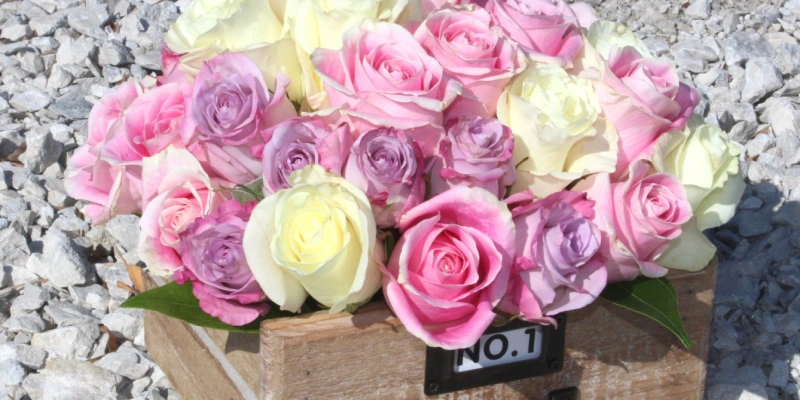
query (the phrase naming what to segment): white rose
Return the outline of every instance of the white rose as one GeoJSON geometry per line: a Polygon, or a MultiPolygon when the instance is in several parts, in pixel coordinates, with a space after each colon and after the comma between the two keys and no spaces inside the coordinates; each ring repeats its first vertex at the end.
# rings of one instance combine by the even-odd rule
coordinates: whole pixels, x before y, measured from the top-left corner
{"type": "Polygon", "coordinates": [[[614,126],[604,118],[592,85],[593,81],[570,75],[562,68],[554,65],[534,64],[514,79],[499,98],[497,109],[497,118],[511,129],[515,136],[514,163],[517,167],[517,181],[512,187],[512,193],[529,188],[540,197],[562,190],[573,181],[591,173],[615,171],[617,144],[617,135],[614,126]]]}
{"type": "Polygon", "coordinates": [[[290,179],[292,187],[268,196],[255,207],[244,233],[243,244],[245,254],[254,276],[268,297],[283,309],[297,313],[309,294],[321,304],[329,307],[332,313],[341,311],[351,305],[359,305],[369,300],[380,287],[381,277],[377,255],[382,257],[383,251],[376,238],[377,229],[368,199],[364,193],[342,178],[328,173],[320,165],[311,165],[292,173],[290,179]]]}
{"type": "Polygon", "coordinates": [[[608,60],[609,55],[613,47],[623,47],[630,46],[635,48],[643,57],[650,58],[654,58],[650,52],[646,44],[640,39],[625,25],[610,21],[604,20],[597,20],[590,26],[587,36],[587,40],[591,45],[604,59],[608,60]]]}
{"type": "Polygon", "coordinates": [[[703,230],[720,226],[732,218],[745,188],[742,172],[739,166],[739,150],[729,140],[726,133],[716,126],[704,124],[701,118],[695,115],[683,131],[673,131],[659,138],[653,154],[653,161],[657,170],[675,175],[683,184],[687,192],[688,199],[692,206],[694,218],[682,228],[683,233],[656,262],[668,268],[690,270],[699,270],[706,266],[716,252],[716,247],[702,234],[703,230]]]}
{"type": "Polygon", "coordinates": [[[166,46],[173,52],[181,55],[179,69],[191,78],[197,75],[204,63],[219,54],[231,51],[240,52],[254,61],[261,69],[269,86],[274,83],[278,70],[286,75],[292,82],[286,91],[291,100],[302,102],[302,71],[294,49],[295,43],[284,30],[285,1],[273,0],[194,0],[185,11],[172,25],[165,38],[166,46]]]}
{"type": "Polygon", "coordinates": [[[168,47],[175,53],[190,53],[212,47],[233,51],[248,47],[258,43],[274,42],[284,37],[282,16],[275,12],[281,9],[277,1],[253,0],[193,0],[185,11],[172,25],[165,38],[168,47]]]}

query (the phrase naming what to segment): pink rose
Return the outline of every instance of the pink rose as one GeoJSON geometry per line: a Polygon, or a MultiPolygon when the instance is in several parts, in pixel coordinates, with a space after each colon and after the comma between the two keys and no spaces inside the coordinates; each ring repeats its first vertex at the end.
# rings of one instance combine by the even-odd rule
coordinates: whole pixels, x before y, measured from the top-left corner
{"type": "Polygon", "coordinates": [[[482,1],[478,0],[421,0],[422,6],[422,14],[427,15],[447,5],[454,5],[456,6],[461,5],[478,4],[482,1]]]}
{"type": "Polygon", "coordinates": [[[314,164],[321,164],[327,171],[340,176],[353,142],[352,136],[347,125],[343,124],[335,128],[331,128],[327,123],[322,120],[309,117],[297,117],[285,121],[265,131],[263,135],[267,143],[261,152],[262,168],[264,182],[263,189],[266,196],[282,189],[290,188],[289,177],[293,171],[301,169],[307,165],[314,164]]]}
{"type": "Polygon", "coordinates": [[[94,224],[101,224],[119,214],[133,214],[142,212],[142,196],[141,189],[142,183],[140,167],[107,162],[98,158],[95,150],[87,144],[77,149],[68,162],[65,174],[65,188],[70,197],[90,202],[81,209],[82,213],[90,218],[94,224]]]}
{"type": "Polygon", "coordinates": [[[191,89],[191,85],[174,83],[156,87],[137,97],[109,129],[103,149],[101,158],[112,163],[125,163],[140,166],[143,159],[157,154],[171,145],[182,147],[180,132],[183,126],[185,111],[185,98],[191,89]]]}
{"type": "Polygon", "coordinates": [[[93,106],[88,119],[88,137],[86,143],[76,150],[68,162],[65,174],[65,188],[71,197],[90,202],[80,210],[96,224],[103,223],[117,214],[129,214],[141,212],[141,175],[138,166],[130,166],[126,164],[110,163],[100,158],[110,128],[130,105],[141,94],[141,87],[132,80],[129,80],[119,86],[111,93],[104,97],[93,106]]]}
{"type": "Polygon", "coordinates": [[[170,147],[154,156],[145,159],[143,167],[143,185],[144,209],[140,222],[141,228],[138,248],[141,259],[154,271],[161,274],[170,274],[182,268],[183,264],[177,250],[180,244],[180,236],[195,219],[209,214],[223,198],[215,192],[210,179],[195,157],[186,150],[170,147]]]}
{"type": "Polygon", "coordinates": [[[607,117],[619,131],[619,149],[615,179],[626,173],[630,164],[639,157],[652,151],[654,145],[660,135],[671,130],[683,130],[699,101],[699,95],[695,90],[680,82],[675,71],[666,60],[644,58],[632,47],[617,48],[613,48],[609,56],[608,67],[604,77],[604,84],[596,84],[596,91],[601,105],[607,117]]]}
{"type": "Polygon", "coordinates": [[[563,67],[570,68],[583,47],[583,39],[580,31],[579,18],[568,4],[561,0],[487,0],[486,9],[492,16],[494,23],[500,27],[509,37],[515,41],[537,61],[554,61],[563,67]]]}
{"type": "Polygon", "coordinates": [[[425,181],[422,176],[425,170],[424,159],[421,149],[403,131],[385,128],[368,131],[360,137],[352,147],[343,175],[347,180],[367,194],[378,227],[386,229],[395,227],[401,215],[421,202],[425,194],[425,181]]]}
{"type": "Polygon", "coordinates": [[[212,175],[233,184],[245,184],[257,179],[261,170],[261,160],[252,155],[252,148],[265,145],[260,131],[289,118],[296,117],[296,112],[284,92],[289,82],[281,73],[277,79],[275,93],[270,93],[260,70],[249,58],[237,53],[226,53],[217,56],[205,63],[196,78],[191,96],[191,124],[184,129],[183,136],[190,149],[212,175]]]}
{"type": "Polygon", "coordinates": [[[161,63],[163,75],[157,78],[158,84],[175,83],[181,83],[188,82],[189,78],[180,70],[180,59],[183,54],[179,54],[174,52],[169,49],[165,42],[162,42],[161,53],[161,63]]]}
{"type": "Polygon", "coordinates": [[[439,154],[434,157],[430,173],[431,195],[442,193],[455,186],[481,187],[501,199],[505,196],[506,188],[516,181],[516,173],[513,163],[513,155],[514,137],[509,128],[503,125],[495,118],[466,117],[450,122],[446,137],[440,144],[439,154]]]}
{"type": "Polygon", "coordinates": [[[270,308],[266,301],[266,296],[255,279],[246,260],[242,245],[243,233],[255,203],[251,203],[243,207],[237,200],[230,200],[221,203],[217,209],[209,215],[195,219],[180,236],[179,254],[185,268],[175,272],[174,277],[177,282],[182,284],[188,280],[192,281],[193,293],[198,299],[202,310],[228,324],[235,326],[245,325],[266,314],[270,308]]]}
{"type": "Polygon", "coordinates": [[[312,54],[311,59],[323,82],[331,106],[344,108],[360,134],[376,127],[392,127],[403,130],[421,145],[426,156],[433,155],[442,132],[444,110],[461,90],[458,82],[447,78],[443,68],[433,57],[429,56],[412,35],[400,25],[389,23],[376,23],[370,27],[356,27],[345,32],[343,36],[343,46],[341,50],[318,49],[312,54]]]}
{"type": "Polygon", "coordinates": [[[115,90],[103,97],[93,106],[88,119],[88,136],[86,144],[91,147],[97,147],[103,143],[108,135],[108,131],[111,126],[123,113],[137,97],[141,95],[142,89],[140,85],[130,79],[115,88],[115,90]]]}
{"type": "Polygon", "coordinates": [[[409,332],[421,339],[429,346],[451,349],[465,348],[474,344],[491,324],[495,316],[493,309],[505,294],[515,250],[515,228],[507,207],[492,194],[480,188],[456,187],[413,208],[400,219],[399,228],[402,234],[393,252],[387,268],[382,267],[384,274],[383,286],[386,301],[409,332]]]}
{"type": "Polygon", "coordinates": [[[495,115],[497,100],[510,79],[524,68],[526,63],[524,54],[498,30],[490,28],[491,17],[483,8],[465,9],[466,10],[443,9],[430,15],[416,31],[415,36],[420,43],[443,67],[452,77],[463,85],[462,95],[447,110],[448,119],[453,115],[477,115],[487,117],[495,115]]]}
{"type": "Polygon", "coordinates": [[[681,234],[681,226],[692,217],[692,208],[687,199],[687,194],[677,177],[664,173],[656,173],[648,176],[650,165],[641,159],[632,164],[626,180],[611,184],[609,173],[603,173],[590,177],[577,187],[587,192],[588,198],[596,202],[596,212],[593,219],[604,234],[603,253],[607,260],[606,264],[609,282],[631,280],[637,277],[640,273],[648,277],[660,277],[667,273],[666,269],[652,262],[657,258],[669,247],[671,241],[681,234]]]}
{"type": "Polygon", "coordinates": [[[531,192],[520,192],[506,199],[510,203],[517,234],[517,248],[513,271],[507,295],[497,307],[501,310],[533,322],[555,324],[554,316],[560,313],[581,308],[593,302],[606,286],[607,272],[599,252],[601,245],[601,232],[591,220],[594,216],[594,202],[586,199],[586,194],[581,192],[561,191],[533,203],[531,192]]]}

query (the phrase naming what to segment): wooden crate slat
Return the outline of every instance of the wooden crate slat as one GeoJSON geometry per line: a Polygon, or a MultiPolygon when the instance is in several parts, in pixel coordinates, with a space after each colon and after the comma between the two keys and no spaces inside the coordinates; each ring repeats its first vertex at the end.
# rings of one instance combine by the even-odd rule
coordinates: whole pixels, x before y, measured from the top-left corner
{"type": "MultiPolygon", "coordinates": [[[[146,317],[147,346],[184,398],[213,399],[243,398],[220,363],[232,364],[251,389],[265,399],[345,399],[364,398],[415,399],[424,397],[422,384],[424,375],[425,345],[407,332],[385,305],[368,305],[355,314],[323,312],[263,322],[261,336],[205,330],[217,348],[225,353],[225,360],[216,359],[186,324],[149,312],[146,317]],[[260,339],[261,355],[253,353],[260,339]]],[[[442,399],[546,399],[550,391],[571,386],[579,386],[583,399],[702,399],[704,385],[716,263],[700,273],[670,273],[670,279],[678,290],[683,321],[695,347],[687,352],[673,335],[652,320],[598,301],[595,305],[568,315],[567,332],[567,354],[563,370],[556,374],[434,397],[442,399]]]]}

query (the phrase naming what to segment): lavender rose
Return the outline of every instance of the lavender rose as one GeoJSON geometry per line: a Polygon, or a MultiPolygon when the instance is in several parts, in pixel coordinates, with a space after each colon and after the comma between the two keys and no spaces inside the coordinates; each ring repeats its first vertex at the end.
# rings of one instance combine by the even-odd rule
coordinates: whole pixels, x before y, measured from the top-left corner
{"type": "Polygon", "coordinates": [[[287,120],[262,133],[268,143],[264,146],[262,155],[263,163],[264,193],[268,195],[289,187],[289,177],[292,172],[312,164],[318,164],[322,166],[329,172],[340,175],[350,149],[352,145],[352,137],[347,125],[341,125],[332,129],[324,121],[307,117],[300,117],[287,120]]]}
{"type": "Polygon", "coordinates": [[[440,142],[439,153],[434,159],[431,166],[431,187],[432,195],[440,194],[455,186],[481,187],[502,199],[505,195],[507,187],[516,181],[516,173],[512,164],[514,140],[511,130],[494,118],[464,117],[450,122],[445,138],[440,142]]]}
{"type": "Polygon", "coordinates": [[[251,60],[239,53],[226,53],[212,59],[206,63],[196,78],[192,95],[192,109],[191,116],[196,125],[197,134],[201,141],[210,141],[220,145],[242,145],[259,138],[260,130],[296,115],[292,105],[284,95],[284,91],[289,82],[285,76],[279,76],[276,81],[276,89],[274,94],[270,94],[261,72],[251,60]]]}
{"type": "Polygon", "coordinates": [[[248,183],[258,178],[261,171],[261,160],[252,154],[252,148],[264,145],[262,131],[282,121],[296,116],[296,112],[284,93],[289,80],[280,74],[276,80],[274,93],[270,93],[260,70],[249,58],[237,53],[226,53],[217,56],[205,63],[195,80],[190,102],[189,123],[185,123],[181,135],[188,148],[213,178],[217,178],[224,187],[248,183]]]}
{"type": "Polygon", "coordinates": [[[198,299],[202,310],[230,325],[239,326],[247,324],[268,312],[270,308],[265,302],[266,296],[253,276],[245,257],[242,246],[243,233],[255,203],[251,203],[243,207],[236,201],[228,201],[223,203],[211,214],[195,220],[181,235],[179,252],[185,268],[175,273],[174,277],[177,282],[182,284],[189,280],[193,282],[193,293],[198,299]]]}
{"type": "Polygon", "coordinates": [[[602,233],[591,220],[594,214],[594,202],[586,199],[586,194],[581,192],[563,191],[552,194],[537,202],[532,202],[533,196],[529,190],[515,194],[506,200],[510,205],[517,234],[515,260],[507,294],[498,306],[500,310],[534,322],[554,323],[552,317],[559,313],[582,308],[595,300],[606,286],[607,273],[600,255],[602,233]]]}
{"type": "Polygon", "coordinates": [[[422,177],[424,170],[424,156],[420,147],[408,137],[404,131],[388,128],[379,128],[367,132],[358,139],[352,148],[351,153],[344,170],[344,177],[366,193],[370,201],[377,225],[381,228],[390,228],[395,226],[401,215],[422,202],[425,190],[425,183],[422,177]]]}

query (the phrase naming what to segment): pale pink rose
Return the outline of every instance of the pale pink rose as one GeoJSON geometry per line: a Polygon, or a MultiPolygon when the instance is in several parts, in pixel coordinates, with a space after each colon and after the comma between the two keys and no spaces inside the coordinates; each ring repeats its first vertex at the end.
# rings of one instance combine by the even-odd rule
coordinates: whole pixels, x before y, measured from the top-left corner
{"type": "Polygon", "coordinates": [[[433,57],[429,56],[412,35],[400,25],[389,23],[377,23],[347,30],[343,36],[342,50],[317,49],[312,55],[311,59],[323,82],[331,108],[344,108],[354,121],[359,134],[381,126],[402,129],[421,145],[426,156],[433,155],[442,132],[444,110],[460,92],[460,83],[448,78],[442,67],[433,57]]]}
{"type": "Polygon", "coordinates": [[[93,106],[88,119],[88,136],[86,144],[92,147],[96,147],[104,142],[108,134],[108,131],[111,126],[123,113],[137,97],[141,95],[142,89],[140,85],[130,79],[115,88],[115,90],[104,96],[93,106]]]}
{"type": "Polygon", "coordinates": [[[104,97],[93,106],[88,119],[88,137],[86,143],[78,149],[68,161],[65,173],[65,188],[71,197],[90,202],[80,210],[96,224],[103,223],[117,214],[129,214],[141,212],[141,173],[138,165],[129,166],[125,163],[110,163],[100,158],[110,127],[115,124],[122,114],[141,93],[141,87],[130,79],[119,86],[111,93],[104,97]]]}
{"type": "Polygon", "coordinates": [[[340,176],[353,143],[352,135],[347,125],[343,124],[338,126],[332,127],[322,120],[312,117],[299,117],[286,120],[262,133],[267,143],[262,150],[253,153],[260,156],[263,161],[260,167],[263,178],[263,189],[265,196],[290,187],[289,178],[292,172],[312,164],[319,164],[329,172],[340,176]]]}
{"type": "Polygon", "coordinates": [[[448,6],[462,6],[472,4],[480,5],[482,7],[486,0],[421,0],[422,6],[422,15],[428,15],[435,11],[448,6]]]}
{"type": "Polygon", "coordinates": [[[402,234],[393,252],[387,268],[381,267],[384,273],[383,286],[387,303],[410,333],[421,339],[429,346],[456,349],[468,347],[474,344],[491,324],[495,316],[493,309],[505,294],[515,250],[515,228],[508,208],[492,194],[480,188],[456,187],[417,206],[401,217],[399,228],[402,234]]]}
{"type": "Polygon", "coordinates": [[[571,4],[570,3],[570,8],[577,18],[579,26],[583,28],[589,29],[594,22],[598,20],[598,18],[594,9],[590,4],[582,2],[576,2],[571,4]]]}
{"type": "Polygon", "coordinates": [[[584,45],[580,29],[579,18],[568,4],[561,0],[487,0],[486,9],[492,16],[494,23],[500,27],[508,36],[519,44],[535,61],[555,62],[566,68],[570,68],[584,45]]]}
{"type": "Polygon", "coordinates": [[[112,163],[127,163],[133,165],[141,165],[143,159],[157,154],[171,145],[182,147],[180,133],[183,126],[186,108],[185,99],[191,89],[191,85],[185,84],[172,83],[156,87],[137,97],[129,106],[124,113],[109,129],[103,149],[101,158],[112,163]]]}
{"type": "Polygon", "coordinates": [[[161,53],[161,63],[163,75],[157,78],[158,84],[179,83],[189,82],[190,79],[180,69],[180,59],[183,54],[175,53],[169,49],[165,42],[162,42],[161,53]]]}
{"type": "Polygon", "coordinates": [[[517,234],[516,258],[507,294],[498,306],[500,310],[533,322],[555,324],[554,316],[563,312],[579,309],[593,302],[606,286],[607,272],[600,254],[602,239],[601,232],[591,220],[595,213],[593,201],[586,200],[586,194],[581,192],[564,191],[554,193],[534,203],[531,192],[520,192],[505,200],[510,203],[517,234]]]}
{"type": "Polygon", "coordinates": [[[249,58],[237,53],[224,53],[204,63],[196,78],[191,96],[190,124],[186,125],[182,133],[183,139],[187,146],[214,178],[229,182],[226,186],[249,183],[259,177],[261,170],[261,160],[253,155],[253,149],[264,147],[262,131],[297,114],[284,92],[290,81],[281,73],[276,80],[274,93],[270,92],[260,70],[249,58]]]}
{"type": "Polygon", "coordinates": [[[607,259],[606,265],[609,282],[632,280],[640,274],[650,277],[659,277],[667,274],[667,269],[653,262],[669,247],[671,241],[681,235],[681,226],[692,217],[692,209],[683,186],[675,176],[664,173],[657,173],[649,175],[650,165],[641,159],[632,164],[626,180],[612,184],[609,174],[603,173],[590,177],[576,188],[587,192],[588,198],[596,202],[594,221],[604,234],[603,245],[603,254],[607,259]]]}
{"type": "Polygon", "coordinates": [[[112,163],[99,159],[90,146],[84,145],[75,151],[68,163],[65,173],[65,188],[68,195],[76,199],[89,201],[80,211],[91,219],[94,224],[101,224],[119,214],[133,214],[142,212],[141,174],[140,167],[121,164],[112,163]]]}
{"type": "Polygon", "coordinates": [[[161,274],[170,274],[182,268],[183,264],[177,250],[180,244],[180,236],[195,219],[209,214],[224,198],[220,193],[216,193],[209,177],[195,157],[186,150],[170,147],[156,155],[145,159],[143,167],[143,186],[144,210],[140,221],[141,229],[138,248],[141,259],[155,272],[161,274]]]}
{"type": "Polygon", "coordinates": [[[524,54],[499,30],[490,28],[491,16],[482,8],[460,10],[450,9],[442,9],[431,14],[415,32],[415,37],[424,48],[440,63],[447,73],[463,85],[462,95],[446,110],[446,118],[465,115],[489,117],[495,115],[497,100],[510,79],[524,68],[526,63],[524,54]]]}
{"type": "Polygon", "coordinates": [[[660,135],[672,130],[683,130],[699,101],[699,95],[694,89],[680,82],[675,69],[665,60],[644,58],[632,47],[614,47],[609,55],[608,66],[603,78],[604,84],[596,84],[596,91],[601,105],[607,117],[617,129],[619,137],[619,149],[615,179],[622,177],[627,171],[630,164],[638,158],[651,153],[656,141],[660,135]]]}

